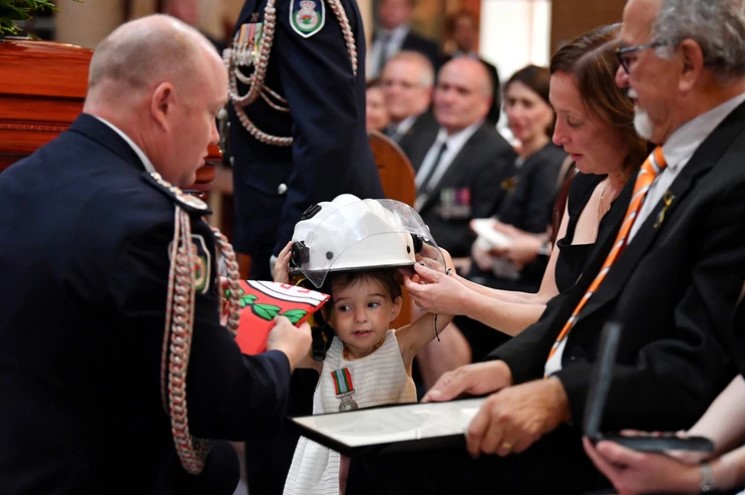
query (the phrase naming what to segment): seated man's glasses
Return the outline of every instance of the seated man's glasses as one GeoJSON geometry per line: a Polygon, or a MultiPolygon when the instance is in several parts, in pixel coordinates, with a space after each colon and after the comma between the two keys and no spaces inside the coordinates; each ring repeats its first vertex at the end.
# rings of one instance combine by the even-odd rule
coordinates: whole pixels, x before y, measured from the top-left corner
{"type": "Polygon", "coordinates": [[[665,44],[658,41],[644,44],[626,47],[621,47],[616,49],[616,56],[619,63],[628,75],[630,71],[630,65],[633,60],[632,58],[633,54],[643,50],[656,48],[665,44]]]}

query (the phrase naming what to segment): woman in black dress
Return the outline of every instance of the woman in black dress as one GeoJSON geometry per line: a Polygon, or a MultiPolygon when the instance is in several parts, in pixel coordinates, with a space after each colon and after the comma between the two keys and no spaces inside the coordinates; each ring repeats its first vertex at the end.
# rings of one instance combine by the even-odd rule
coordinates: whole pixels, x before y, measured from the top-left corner
{"type": "Polygon", "coordinates": [[[474,283],[460,276],[438,277],[425,267],[416,267],[421,279],[430,283],[425,285],[407,284],[411,296],[419,308],[436,313],[464,315],[483,324],[473,329],[466,328],[461,318],[457,318],[469,340],[459,332],[443,332],[442,339],[448,341],[446,345],[430,345],[430,350],[439,349],[432,361],[439,363],[440,373],[472,361],[477,361],[507,338],[515,335],[537,320],[543,311],[548,300],[575,283],[582,272],[587,255],[594,245],[603,217],[629,178],[648,155],[648,144],[636,135],[633,126],[633,105],[624,92],[614,84],[618,63],[615,57],[616,37],[621,25],[613,25],[597,29],[565,45],[554,54],[551,61],[550,100],[557,116],[553,142],[564,149],[573,161],[577,171],[569,191],[565,212],[538,291],[533,293],[495,289],[474,283]],[[488,331],[486,327],[500,331],[488,331]]]}

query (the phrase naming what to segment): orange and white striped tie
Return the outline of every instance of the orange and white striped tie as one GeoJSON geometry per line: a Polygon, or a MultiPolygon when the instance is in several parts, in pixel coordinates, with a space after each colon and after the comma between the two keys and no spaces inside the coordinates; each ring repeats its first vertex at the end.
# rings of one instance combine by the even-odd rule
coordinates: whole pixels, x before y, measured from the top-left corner
{"type": "Polygon", "coordinates": [[[569,318],[550,350],[546,366],[546,371],[560,369],[560,363],[552,362],[552,359],[556,360],[561,358],[556,353],[565,344],[565,340],[577,320],[579,314],[591,297],[600,286],[611,267],[627,244],[628,237],[635,220],[640,210],[650,186],[657,176],[667,166],[662,149],[659,145],[643,164],[637,176],[631,200],[629,204],[622,224],[619,230],[615,241],[600,270],[569,318]]]}

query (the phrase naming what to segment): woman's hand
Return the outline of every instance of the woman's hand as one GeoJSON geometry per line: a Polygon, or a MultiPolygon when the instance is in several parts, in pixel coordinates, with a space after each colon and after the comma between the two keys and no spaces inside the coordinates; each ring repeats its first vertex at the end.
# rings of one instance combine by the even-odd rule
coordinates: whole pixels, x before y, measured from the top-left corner
{"type": "Polygon", "coordinates": [[[421,263],[416,263],[414,267],[415,275],[405,277],[405,285],[413,302],[422,311],[452,315],[459,314],[464,308],[461,299],[466,291],[472,291],[460,281],[458,276],[451,269],[450,273],[435,270],[421,263]]]}
{"type": "Polygon", "coordinates": [[[700,476],[698,466],[684,463],[663,454],[645,453],[632,450],[610,441],[601,441],[595,446],[585,437],[583,443],[586,453],[601,472],[610,480],[621,495],[664,492],[669,493],[698,493],[700,476]]]}
{"type": "Polygon", "coordinates": [[[547,233],[537,234],[532,234],[516,228],[511,225],[496,222],[492,228],[497,231],[502,233],[509,237],[511,241],[509,245],[492,249],[490,252],[491,256],[507,258],[520,268],[535,261],[543,245],[548,239],[547,233]]]}

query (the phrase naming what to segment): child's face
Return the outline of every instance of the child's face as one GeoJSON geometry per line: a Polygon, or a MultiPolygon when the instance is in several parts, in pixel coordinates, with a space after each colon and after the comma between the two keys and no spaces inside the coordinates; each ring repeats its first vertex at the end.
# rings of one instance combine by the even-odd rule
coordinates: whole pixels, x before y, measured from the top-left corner
{"type": "Polygon", "coordinates": [[[333,303],[330,316],[330,323],[336,334],[344,343],[353,358],[360,358],[372,353],[383,339],[392,322],[398,315],[401,305],[401,297],[393,301],[389,293],[381,283],[371,278],[362,278],[343,288],[333,287],[333,303]]]}

